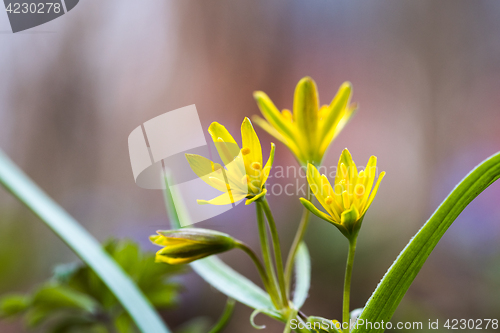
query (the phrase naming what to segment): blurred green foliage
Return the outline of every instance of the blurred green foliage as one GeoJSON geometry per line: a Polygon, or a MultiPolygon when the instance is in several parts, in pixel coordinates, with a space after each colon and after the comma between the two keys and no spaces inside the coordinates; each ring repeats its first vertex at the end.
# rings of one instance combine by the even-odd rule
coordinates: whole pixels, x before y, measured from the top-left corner
{"type": "MultiPolygon", "coordinates": [[[[10,318],[22,316],[28,328],[44,327],[46,332],[59,333],[71,333],[75,332],[96,333],[128,333],[137,332],[135,325],[113,294],[94,272],[86,265],[82,263],[72,263],[57,266],[51,279],[35,288],[30,294],[8,294],[0,298],[0,318],[10,318]]],[[[179,293],[182,287],[179,283],[173,282],[171,278],[185,272],[185,267],[180,265],[156,264],[154,260],[155,254],[151,252],[143,252],[136,243],[129,240],[110,240],[103,247],[110,255],[133,280],[156,309],[172,308],[177,303],[179,293]]],[[[193,322],[185,326],[182,332],[196,333],[204,331],[208,325],[204,323],[193,322]]]]}

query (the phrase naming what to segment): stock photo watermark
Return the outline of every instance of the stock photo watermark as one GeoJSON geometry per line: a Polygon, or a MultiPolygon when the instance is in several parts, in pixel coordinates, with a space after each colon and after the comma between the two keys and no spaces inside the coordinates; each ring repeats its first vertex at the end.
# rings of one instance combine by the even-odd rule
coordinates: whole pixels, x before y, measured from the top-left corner
{"type": "Polygon", "coordinates": [[[79,2],[79,0],[4,0],[5,7],[9,20],[12,31],[14,33],[26,30],[43,24],[53,20],[67,13],[74,8],[79,2]]]}
{"type": "Polygon", "coordinates": [[[461,319],[433,320],[429,319],[427,322],[423,321],[405,322],[400,321],[395,323],[388,321],[373,322],[362,319],[352,319],[348,322],[341,323],[337,321],[332,321],[324,319],[313,322],[303,322],[293,318],[290,322],[290,329],[329,330],[346,330],[351,331],[355,329],[376,330],[388,330],[392,329],[403,330],[437,330],[441,329],[454,330],[482,330],[484,329],[499,330],[499,319],[461,319]]]}

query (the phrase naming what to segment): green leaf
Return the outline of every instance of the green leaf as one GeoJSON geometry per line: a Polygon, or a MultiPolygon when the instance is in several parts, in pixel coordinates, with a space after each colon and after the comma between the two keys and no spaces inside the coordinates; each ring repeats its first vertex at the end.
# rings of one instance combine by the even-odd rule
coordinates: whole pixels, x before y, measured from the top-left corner
{"type": "Polygon", "coordinates": [[[157,285],[155,289],[151,289],[149,292],[145,291],[146,296],[155,308],[165,308],[174,306],[177,303],[178,299],[177,297],[179,292],[180,285],[175,284],[171,283],[169,284],[161,285],[157,285]]]}
{"type": "Polygon", "coordinates": [[[303,242],[301,242],[297,250],[295,262],[295,270],[296,280],[293,298],[293,302],[296,309],[299,310],[303,305],[308,295],[310,286],[311,276],[311,265],[309,253],[306,244],[303,242]]]}
{"type": "Polygon", "coordinates": [[[71,280],[82,266],[83,265],[79,262],[70,262],[72,263],[68,263],[60,264],[56,265],[53,271],[53,280],[56,282],[64,284],[71,280]]]}
{"type": "Polygon", "coordinates": [[[94,333],[103,332],[109,332],[106,330],[99,330],[98,327],[99,324],[95,322],[92,318],[83,317],[79,316],[66,316],[49,330],[47,331],[53,333],[59,333],[82,332],[94,333]]]}
{"type": "Polygon", "coordinates": [[[31,308],[27,313],[25,317],[25,320],[28,327],[32,328],[36,327],[52,315],[54,314],[54,311],[51,309],[41,307],[34,307],[36,308],[31,308]]]}
{"type": "Polygon", "coordinates": [[[269,295],[251,281],[244,276],[235,271],[215,256],[192,262],[190,265],[205,281],[221,292],[237,301],[279,320],[283,320],[279,312],[275,310],[269,295]]]}
{"type": "Polygon", "coordinates": [[[27,296],[22,294],[12,294],[3,296],[0,300],[0,318],[14,316],[19,314],[27,310],[31,303],[31,299],[27,296]]]}
{"type": "MultiPolygon", "coordinates": [[[[359,319],[371,322],[389,321],[406,292],[428,257],[446,231],[468,204],[491,184],[500,178],[500,153],[497,153],[480,164],[463,179],[448,196],[426,223],[408,244],[387,272],[367,303],[359,319]]],[[[361,325],[352,333],[381,332],[384,329],[367,329],[361,325]]]]}
{"type": "Polygon", "coordinates": [[[169,331],[151,305],[144,297],[138,288],[116,263],[107,255],[96,240],[73,218],[59,206],[38,187],[14,164],[0,151],[0,184],[10,192],[44,222],[86,263],[94,270],[113,293],[132,317],[139,328],[144,333],[168,333],[169,331]]]}
{"type": "Polygon", "coordinates": [[[121,240],[123,241],[112,240],[107,243],[105,247],[106,252],[111,255],[111,256],[117,263],[127,274],[133,278],[139,273],[140,265],[140,251],[139,246],[135,243],[129,240],[121,240]]]}
{"type": "Polygon", "coordinates": [[[133,323],[130,317],[127,313],[123,312],[115,318],[114,323],[115,328],[118,333],[134,333],[135,331],[133,323]]]}
{"type": "Polygon", "coordinates": [[[73,290],[74,289],[59,285],[47,285],[40,288],[35,294],[33,298],[33,306],[51,310],[64,308],[82,310],[90,313],[94,313],[98,307],[96,301],[87,295],[73,290]]]}

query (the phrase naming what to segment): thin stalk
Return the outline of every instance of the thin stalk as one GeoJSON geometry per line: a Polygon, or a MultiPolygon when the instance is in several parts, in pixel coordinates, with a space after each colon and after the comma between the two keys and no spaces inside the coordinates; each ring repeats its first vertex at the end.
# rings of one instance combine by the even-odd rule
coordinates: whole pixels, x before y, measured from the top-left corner
{"type": "MultiPolygon", "coordinates": [[[[270,295],[273,291],[273,290],[265,269],[261,262],[253,250],[243,243],[238,241],[236,244],[236,246],[248,254],[256,266],[258,270],[260,276],[266,289],[270,295]]],[[[275,293],[274,297],[271,297],[272,301],[277,308],[278,305],[276,301],[275,297],[279,297],[277,293],[276,289],[274,289],[274,293],[275,293]]]]}
{"type": "MultiPolygon", "coordinates": [[[[310,211],[304,207],[302,217],[287,258],[285,269],[285,284],[287,292],[290,292],[292,277],[293,267],[297,251],[300,244],[303,240],[309,223],[310,211]]],[[[308,190],[307,200],[311,201],[312,198],[312,194],[310,190],[308,190]]]]}
{"type": "Polygon", "coordinates": [[[283,264],[282,254],[281,251],[279,237],[274,219],[268,203],[264,196],[258,203],[262,206],[267,218],[272,238],[272,242],[273,246],[275,259],[280,290],[283,302],[286,308],[288,306],[288,300],[287,293],[285,288],[285,284],[283,264]]]}
{"type": "Polygon", "coordinates": [[[222,331],[227,325],[234,311],[234,309],[236,302],[234,299],[229,298],[226,304],[226,306],[221,317],[214,327],[213,326],[209,332],[210,333],[218,333],[222,331]]]}
{"type": "Polygon", "coordinates": [[[352,271],[355,253],[356,247],[357,237],[355,236],[349,240],[349,249],[346,268],[345,275],[344,287],[343,298],[343,312],[342,317],[343,323],[348,323],[348,327],[347,330],[343,330],[347,333],[349,333],[350,315],[350,291],[352,271]]]}
{"type": "Polygon", "coordinates": [[[264,218],[262,209],[258,203],[256,207],[258,225],[259,233],[259,237],[261,245],[262,254],[264,259],[264,263],[269,283],[269,293],[277,309],[281,309],[283,305],[278,293],[278,284],[275,272],[272,264],[267,232],[264,218]]]}

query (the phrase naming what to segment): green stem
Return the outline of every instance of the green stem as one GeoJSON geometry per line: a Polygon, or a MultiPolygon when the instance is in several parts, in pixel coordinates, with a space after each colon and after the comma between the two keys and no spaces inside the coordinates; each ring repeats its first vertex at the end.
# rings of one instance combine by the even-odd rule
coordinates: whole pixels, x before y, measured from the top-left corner
{"type": "Polygon", "coordinates": [[[229,298],[227,301],[226,306],[221,317],[214,327],[208,332],[211,333],[218,333],[222,331],[227,325],[232,315],[234,310],[235,304],[236,303],[234,299],[229,298]]]}
{"type": "Polygon", "coordinates": [[[288,308],[288,302],[287,293],[285,287],[284,271],[283,267],[283,263],[278,232],[276,226],[276,224],[271,211],[268,203],[265,197],[263,197],[259,200],[259,204],[262,206],[267,218],[272,238],[272,242],[273,246],[276,265],[279,284],[280,291],[284,306],[288,308]]]}
{"type": "MultiPolygon", "coordinates": [[[[296,234],[289,252],[285,268],[285,284],[287,292],[290,292],[290,287],[291,287],[293,267],[295,259],[296,254],[298,250],[298,248],[304,237],[309,223],[310,211],[304,207],[302,217],[296,234]]],[[[311,201],[312,197],[312,193],[308,190],[307,200],[311,201]]]]}
{"type": "MultiPolygon", "coordinates": [[[[237,241],[236,243],[236,247],[240,248],[242,250],[249,255],[249,256],[257,267],[259,274],[268,293],[271,294],[272,290],[270,282],[265,269],[261,262],[258,258],[254,251],[245,244],[241,242],[237,241]]],[[[273,305],[277,306],[277,303],[273,305]]]]}
{"type": "Polygon", "coordinates": [[[261,248],[267,275],[267,279],[269,282],[269,293],[273,302],[277,309],[280,309],[284,306],[280,299],[278,292],[276,275],[272,264],[267,232],[264,218],[262,209],[258,203],[256,207],[260,244],[261,242],[261,248]]]}
{"type": "Polygon", "coordinates": [[[350,313],[349,308],[350,310],[350,291],[352,271],[355,253],[356,247],[357,237],[355,236],[349,240],[349,249],[346,268],[344,285],[343,300],[343,313],[342,317],[343,323],[347,322],[348,327],[347,330],[343,330],[347,333],[349,333],[350,313]]]}

